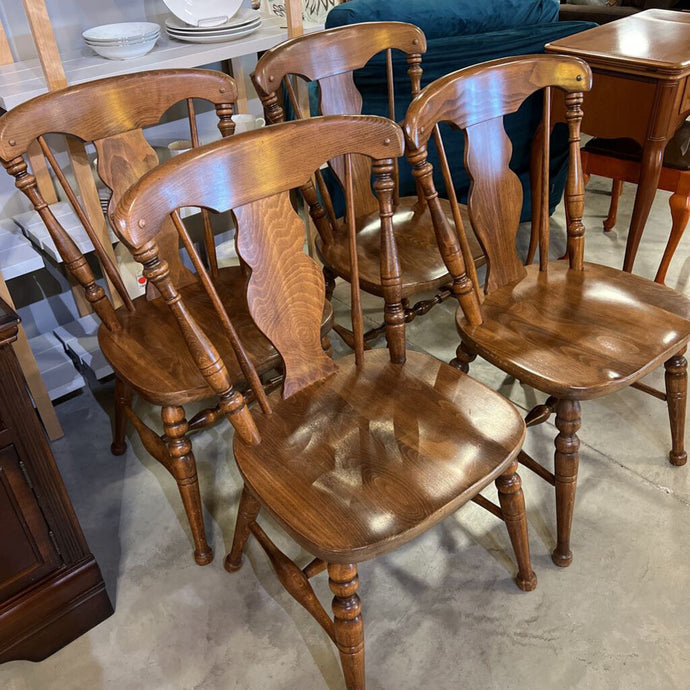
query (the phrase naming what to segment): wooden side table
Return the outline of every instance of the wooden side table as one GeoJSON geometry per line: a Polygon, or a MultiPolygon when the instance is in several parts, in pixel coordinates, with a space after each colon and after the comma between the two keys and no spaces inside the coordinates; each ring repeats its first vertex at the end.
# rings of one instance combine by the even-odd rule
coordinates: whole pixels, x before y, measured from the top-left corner
{"type": "Polygon", "coordinates": [[[28,395],[26,384],[12,347],[17,336],[19,319],[4,301],[0,299],[0,662],[18,659],[38,661],[53,653],[113,613],[99,568],[87,545],[42,429],[28,395]]]}
{"type": "MultiPolygon", "coordinates": [[[[572,55],[584,59],[592,69],[594,76],[592,90],[584,97],[582,131],[597,137],[611,138],[626,137],[636,140],[643,147],[640,174],[627,242],[623,269],[631,272],[640,241],[656,191],[666,145],[690,111],[690,14],[665,10],[648,10],[547,44],[546,52],[572,55]]],[[[553,103],[556,107],[562,99],[556,98],[553,103]]]]}

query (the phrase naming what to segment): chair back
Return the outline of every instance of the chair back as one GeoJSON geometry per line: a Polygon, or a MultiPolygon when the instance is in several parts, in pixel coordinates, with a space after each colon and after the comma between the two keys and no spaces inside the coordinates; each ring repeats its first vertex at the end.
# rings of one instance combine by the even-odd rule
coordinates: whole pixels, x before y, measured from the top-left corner
{"type": "MultiPolygon", "coordinates": [[[[136,308],[126,288],[110,247],[104,245],[100,238],[107,237],[106,221],[102,214],[95,213],[85,198],[79,199],[68,179],[78,171],[68,171],[66,156],[58,150],[62,139],[46,135],[66,134],[73,168],[78,165],[88,166],[83,146],[75,146],[76,140],[94,145],[98,160],[98,176],[112,192],[108,213],[113,211],[124,191],[158,163],[158,157],[142,130],[159,123],[163,114],[178,102],[186,102],[192,146],[200,145],[194,99],[213,102],[219,119],[218,127],[223,137],[234,132],[232,105],[238,95],[233,78],[219,72],[207,70],[158,70],[103,79],[44,94],[18,106],[0,118],[0,159],[6,169],[15,179],[15,184],[30,200],[45,224],[67,268],[84,288],[87,299],[108,328],[117,330],[119,323],[113,307],[123,303],[130,312],[136,308]],[[47,204],[27,163],[29,149],[36,140],[84,228],[99,259],[111,291],[112,302],[98,284],[80,248],[47,204]]],[[[178,282],[189,283],[197,278],[180,261],[177,225],[181,224],[179,216],[167,220],[161,231],[160,247],[178,282]]],[[[217,261],[210,218],[205,212],[202,218],[207,259],[213,274],[217,274],[217,261]]],[[[158,291],[147,285],[147,297],[154,298],[158,291]]]]}
{"type": "MultiPolygon", "coordinates": [[[[392,50],[400,51],[406,55],[407,69],[412,95],[418,94],[421,87],[421,56],[426,50],[426,40],[422,31],[414,25],[400,22],[372,22],[334,28],[291,39],[267,51],[258,61],[252,78],[263,103],[267,120],[272,123],[281,122],[286,119],[280,91],[282,85],[287,93],[293,110],[298,119],[309,117],[311,113],[303,109],[298,99],[292,77],[298,77],[318,84],[319,101],[318,110],[320,115],[362,114],[362,97],[355,83],[354,71],[362,68],[374,58],[385,52],[378,60],[386,75],[389,118],[396,120],[395,87],[401,80],[401,75],[395,75],[399,63],[393,61],[392,50]]],[[[321,175],[317,170],[316,179],[325,210],[318,203],[311,180],[302,190],[317,228],[324,242],[329,242],[331,232],[338,232],[333,205],[321,175]]],[[[357,217],[377,211],[378,204],[371,187],[371,163],[368,157],[353,156],[354,207],[357,217]]],[[[332,159],[329,164],[341,188],[344,183],[344,163],[342,159],[332,159]]],[[[394,171],[396,203],[398,178],[396,162],[394,171]]]]}
{"type": "MultiPolygon", "coordinates": [[[[471,256],[463,252],[466,244],[461,221],[456,235],[440,212],[427,153],[428,139],[433,136],[439,149],[443,151],[438,122],[447,122],[464,131],[466,140],[465,165],[471,179],[468,201],[468,214],[474,231],[487,258],[487,271],[483,292],[488,293],[508,283],[522,279],[527,274],[515,246],[522,202],[522,190],[517,175],[509,168],[512,146],[504,130],[503,117],[517,111],[527,97],[540,90],[544,92],[544,117],[537,135],[541,139],[537,148],[541,153],[537,184],[540,193],[539,226],[540,269],[546,271],[548,260],[548,174],[551,92],[554,87],[565,92],[566,114],[569,130],[569,164],[565,195],[568,212],[568,248],[571,268],[581,269],[583,261],[584,228],[582,222],[584,192],[579,149],[582,93],[591,88],[591,69],[580,59],[553,55],[533,55],[499,59],[457,71],[430,84],[412,101],[404,125],[409,159],[432,212],[441,251],[454,281],[454,289],[470,322],[480,322],[479,305],[481,294],[475,275],[469,281],[464,268],[471,265],[471,256]]],[[[444,177],[450,177],[446,157],[440,155],[444,177]]]]}
{"type": "MultiPolygon", "coordinates": [[[[322,349],[320,330],[325,298],[324,279],[317,263],[304,252],[305,227],[291,203],[290,190],[300,187],[320,165],[336,156],[344,156],[346,197],[350,211],[353,203],[351,155],[365,155],[374,159],[375,189],[380,200],[382,220],[382,274],[386,288],[386,330],[392,362],[405,361],[404,318],[401,301],[401,280],[392,227],[392,160],[403,153],[403,137],[399,126],[384,117],[340,116],[290,122],[233,136],[232,142],[220,141],[183,154],[148,173],[124,195],[114,215],[118,231],[174,313],[200,370],[224,404],[232,423],[232,389],[226,366],[203,329],[204,325],[195,323],[179,293],[166,263],[159,254],[158,239],[166,218],[179,207],[196,206],[220,212],[232,210],[237,220],[237,252],[250,269],[247,287],[247,302],[253,320],[280,353],[284,364],[283,397],[288,397],[327,377],[336,370],[336,364],[322,349]]],[[[361,364],[363,351],[362,316],[357,293],[352,301],[353,323],[359,323],[356,356],[361,364]]],[[[225,327],[231,323],[211,283],[205,286],[225,327]]],[[[348,224],[355,277],[357,272],[354,220],[348,224]]],[[[262,388],[253,390],[265,412],[271,411],[262,388]]],[[[247,359],[238,338],[232,337],[238,358],[247,359]]],[[[353,279],[353,290],[358,290],[359,279],[353,279]]]]}

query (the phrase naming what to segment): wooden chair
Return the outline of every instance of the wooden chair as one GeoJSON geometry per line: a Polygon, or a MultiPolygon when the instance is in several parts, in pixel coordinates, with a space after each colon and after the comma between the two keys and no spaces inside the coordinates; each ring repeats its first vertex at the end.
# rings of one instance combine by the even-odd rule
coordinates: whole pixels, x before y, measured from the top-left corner
{"type": "MultiPolygon", "coordinates": [[[[199,144],[193,98],[214,103],[220,132],[225,136],[235,131],[231,118],[237,90],[233,79],[222,73],[204,70],[163,70],[99,80],[43,95],[21,105],[0,118],[0,159],[20,190],[26,194],[45,223],[69,271],[83,288],[87,299],[102,321],[98,334],[100,347],[116,373],[114,434],[111,449],[116,456],[125,452],[126,423],[131,421],[147,450],[175,477],[192,532],[195,562],[207,565],[214,555],[206,539],[195,460],[188,434],[209,425],[224,414],[224,408],[205,409],[187,421],[183,406],[209,397],[213,393],[200,374],[171,314],[151,282],[147,287],[147,295],[131,299],[116,266],[78,200],[44,135],[58,132],[95,144],[99,176],[113,192],[110,207],[112,211],[126,189],[159,162],[156,154],[147,141],[141,129],[158,123],[162,115],[175,103],[187,101],[193,145],[199,144]],[[37,140],[89,236],[112,288],[111,297],[123,305],[116,309],[99,283],[81,251],[44,201],[24,159],[31,144],[37,140]],[[162,408],[163,434],[156,433],[137,416],[132,406],[133,393],[162,408]]],[[[220,330],[218,344],[228,362],[233,383],[245,388],[249,377],[269,375],[281,363],[277,352],[250,320],[244,295],[245,271],[240,266],[218,269],[209,215],[205,211],[202,218],[208,269],[199,261],[192,273],[180,260],[178,232],[188,251],[192,242],[177,214],[166,220],[159,236],[160,252],[180,286],[189,308],[201,322],[210,323],[214,305],[208,301],[202,284],[212,281],[240,331],[253,366],[234,357],[229,337],[220,330]]],[[[324,315],[326,325],[332,317],[324,315]]]]}
{"type": "MultiPolygon", "coordinates": [[[[393,49],[406,55],[412,95],[419,93],[422,73],[421,56],[426,50],[426,38],[417,26],[400,22],[373,22],[335,28],[291,39],[267,51],[258,61],[252,78],[263,103],[267,121],[271,123],[284,122],[286,115],[282,104],[281,83],[286,88],[296,118],[309,117],[297,99],[291,77],[298,76],[318,84],[320,114],[326,115],[362,113],[362,97],[355,84],[352,72],[363,67],[377,56],[386,74],[389,117],[396,121],[393,49]]],[[[406,322],[411,321],[448,297],[450,277],[439,254],[431,220],[425,202],[418,196],[400,198],[397,189],[398,171],[396,162],[393,224],[401,262],[403,298],[406,322]],[[409,298],[437,289],[435,296],[410,306],[409,298]]],[[[315,173],[321,204],[311,180],[301,189],[317,229],[316,248],[323,263],[329,301],[333,292],[336,276],[349,280],[351,273],[344,217],[338,219],[321,172],[315,173]]],[[[358,235],[358,257],[361,286],[366,292],[381,297],[384,293],[379,274],[379,245],[380,227],[376,199],[372,191],[370,161],[364,157],[354,157],[355,216],[358,235]]],[[[337,181],[342,185],[344,177],[342,160],[332,160],[329,165],[337,181]]],[[[483,262],[483,253],[471,234],[469,250],[478,262],[483,262]]],[[[337,324],[334,329],[351,345],[351,333],[337,324]]],[[[441,207],[453,225],[450,202],[442,199],[441,207]]],[[[367,333],[365,339],[370,340],[384,331],[382,326],[367,333]]]]}
{"type": "MultiPolygon", "coordinates": [[[[672,226],[667,244],[654,280],[661,284],[665,284],[665,278],[672,259],[690,218],[690,150],[687,146],[690,142],[690,122],[684,122],[666,147],[658,184],[658,189],[672,192],[669,202],[672,219],[672,226]]],[[[607,218],[603,221],[604,231],[610,231],[616,224],[618,203],[622,190],[623,182],[637,183],[639,179],[641,155],[641,147],[632,139],[606,139],[596,138],[589,140],[582,150],[582,165],[586,183],[591,174],[612,178],[612,198],[607,218]]]]}
{"type": "Polygon", "coordinates": [[[207,380],[223,396],[230,391],[223,353],[214,348],[188,310],[157,250],[159,224],[178,206],[196,205],[221,211],[233,208],[238,224],[238,252],[251,269],[247,290],[251,317],[282,354],[286,374],[282,390],[265,397],[261,388],[254,393],[267,404],[254,417],[256,431],[252,440],[235,434],[234,452],[244,483],[233,544],[224,566],[231,572],[241,567],[242,552],[250,532],[265,550],[284,586],[318,621],[338,647],[348,688],[364,688],[363,633],[356,564],[391,550],[417,536],[468,501],[477,501],[505,520],[518,561],[517,586],[528,591],[537,585],[530,564],[523,498],[515,460],[524,436],[524,424],[514,407],[496,393],[457,370],[424,354],[405,351],[401,276],[392,222],[393,159],[402,153],[402,134],[396,124],[381,117],[341,116],[286,123],[235,136],[231,146],[221,141],[161,166],[128,190],[116,213],[119,231],[171,307],[207,380]],[[320,347],[319,328],[324,302],[324,281],[317,263],[304,253],[304,225],[290,205],[289,190],[304,184],[323,161],[344,155],[349,244],[352,252],[352,303],[356,353],[333,362],[320,347]],[[381,205],[381,267],[388,349],[364,350],[353,205],[355,155],[373,157],[374,186],[381,205]],[[256,520],[261,509],[270,514],[314,559],[302,569],[276,548],[256,520]],[[327,568],[333,595],[334,622],[316,598],[308,579],[327,568]],[[498,485],[500,508],[478,494],[494,479],[498,485]]]}
{"type": "MultiPolygon", "coordinates": [[[[547,420],[552,412],[556,412],[555,472],[549,471],[523,452],[520,461],[556,487],[557,545],[552,558],[557,565],[566,566],[571,563],[570,538],[579,455],[580,402],[633,385],[668,402],[672,436],[671,464],[685,464],[684,433],[687,378],[687,364],[683,354],[690,336],[690,301],[679,293],[642,278],[612,268],[584,262],[583,185],[579,150],[582,92],[590,88],[591,73],[586,63],[574,58],[541,55],[501,59],[456,72],[427,86],[410,106],[405,126],[409,156],[433,211],[436,201],[430,166],[426,160],[426,142],[439,121],[449,121],[466,132],[466,165],[473,179],[468,205],[469,218],[488,258],[486,279],[482,287],[465,276],[461,245],[438,213],[442,250],[454,279],[453,290],[460,303],[456,322],[462,340],[454,363],[464,371],[478,354],[520,381],[548,394],[548,401],[528,414],[527,426],[547,420]],[[569,128],[570,158],[565,198],[569,210],[568,261],[548,261],[548,219],[546,194],[541,195],[540,264],[524,266],[514,250],[522,196],[518,180],[508,168],[510,146],[502,127],[503,116],[515,111],[527,96],[543,88],[545,132],[549,131],[551,89],[564,90],[569,128]],[[666,394],[651,389],[638,380],[664,362],[666,394]]],[[[542,191],[548,189],[548,168],[543,167],[542,191]]],[[[542,143],[548,161],[548,137],[542,143]]]]}

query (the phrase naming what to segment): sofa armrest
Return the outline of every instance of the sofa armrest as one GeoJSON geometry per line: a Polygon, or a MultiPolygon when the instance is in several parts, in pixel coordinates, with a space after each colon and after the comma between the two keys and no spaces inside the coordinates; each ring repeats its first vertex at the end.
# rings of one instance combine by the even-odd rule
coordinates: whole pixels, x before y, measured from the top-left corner
{"type": "Polygon", "coordinates": [[[562,4],[559,10],[559,21],[588,21],[603,24],[625,17],[640,11],[640,9],[635,7],[619,6],[600,6],[584,5],[562,4]]]}

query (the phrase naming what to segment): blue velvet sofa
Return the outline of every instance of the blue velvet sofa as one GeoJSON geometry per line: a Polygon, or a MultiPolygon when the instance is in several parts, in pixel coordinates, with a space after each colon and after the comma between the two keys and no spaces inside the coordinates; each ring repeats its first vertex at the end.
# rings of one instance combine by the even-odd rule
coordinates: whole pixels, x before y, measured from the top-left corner
{"type": "MultiPolygon", "coordinates": [[[[501,57],[543,52],[543,46],[550,41],[588,29],[596,25],[588,22],[558,22],[559,0],[352,0],[330,10],[326,23],[327,28],[368,21],[403,21],[415,24],[423,30],[427,38],[428,48],[422,58],[423,86],[444,75],[467,66],[501,57]]],[[[506,131],[513,144],[512,168],[519,176],[525,190],[522,219],[530,218],[529,167],[531,139],[541,117],[541,102],[536,97],[528,100],[518,112],[506,119],[506,131]]],[[[383,56],[378,56],[354,76],[363,97],[363,113],[388,115],[383,56]]],[[[552,211],[562,196],[565,178],[567,157],[567,137],[564,126],[554,129],[552,145],[550,205],[552,211]]],[[[443,136],[457,190],[461,199],[466,199],[469,182],[463,163],[464,135],[445,126],[443,136]]],[[[393,60],[396,86],[396,119],[403,120],[409,101],[409,83],[405,58],[399,55],[393,60]]],[[[415,194],[415,185],[407,162],[401,162],[401,195],[415,194]]],[[[429,160],[435,168],[437,189],[445,190],[433,149],[429,160]]]]}

